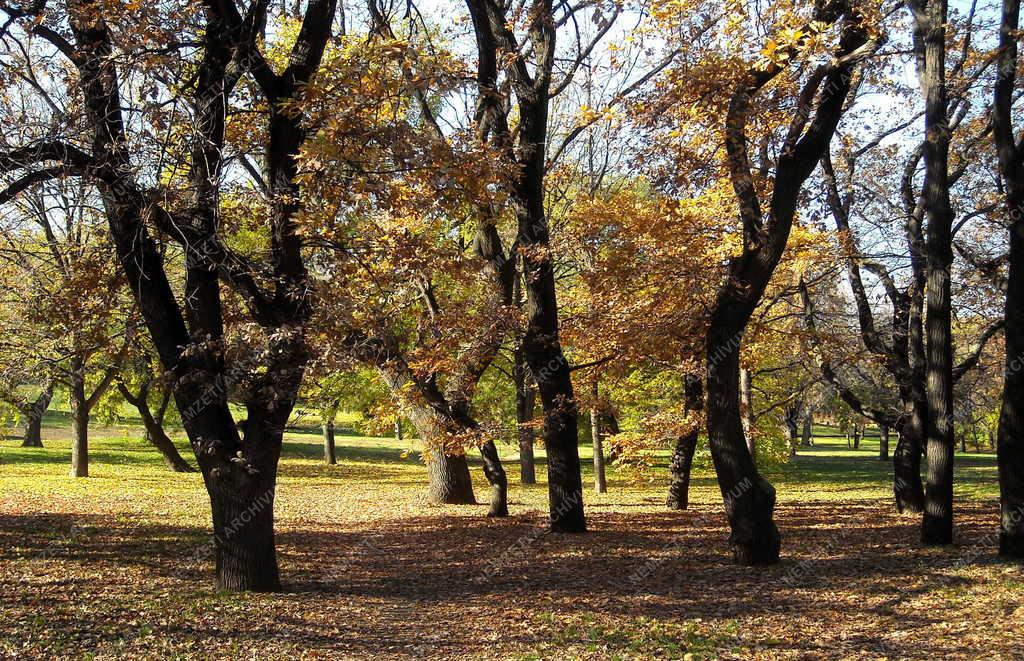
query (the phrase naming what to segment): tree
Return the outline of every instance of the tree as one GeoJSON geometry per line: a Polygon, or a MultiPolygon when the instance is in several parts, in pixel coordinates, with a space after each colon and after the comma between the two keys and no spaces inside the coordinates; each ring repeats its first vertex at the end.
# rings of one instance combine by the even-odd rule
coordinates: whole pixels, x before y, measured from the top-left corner
{"type": "MultiPolygon", "coordinates": [[[[739,564],[770,564],[778,561],[780,538],[772,517],[775,501],[775,489],[759,475],[745,444],[739,401],[739,350],[744,330],[785,249],[798,202],[799,191],[826,150],[841,116],[857,59],[870,52],[873,47],[858,11],[842,3],[832,3],[815,11],[814,20],[827,23],[841,19],[841,37],[835,65],[819,68],[804,84],[775,169],[767,219],[762,215],[760,194],[754,180],[748,148],[747,125],[753,99],[783,71],[788,56],[761,67],[753,67],[739,81],[730,100],[725,132],[728,167],[739,208],[743,229],[743,253],[730,259],[728,279],[720,290],[712,314],[707,336],[707,408],[709,441],[732,532],[730,539],[736,560],[739,564]]],[[[788,49],[794,55],[799,45],[799,40],[788,49]]]]}
{"type": "Polygon", "coordinates": [[[297,179],[299,154],[308,133],[295,103],[317,71],[334,22],[336,5],[333,0],[314,0],[308,4],[291,48],[282,48],[288,61],[276,71],[260,49],[267,12],[266,0],[251,2],[242,13],[234,3],[205,2],[196,13],[162,5],[146,16],[120,12],[90,0],[68,0],[63,12],[42,2],[21,8],[2,5],[12,21],[21,20],[25,32],[43,41],[69,61],[74,75],[52,79],[69,81],[69,96],[80,95],[82,112],[57,124],[83,126],[85,137],[45,133],[0,155],[0,169],[18,176],[0,196],[6,200],[23,189],[22,181],[76,176],[94,186],[101,200],[117,258],[165,370],[176,375],[174,398],[211,498],[218,588],[229,590],[273,591],[280,588],[273,527],[273,501],[282,436],[296,396],[306,360],[303,325],[309,316],[308,277],[295,221],[302,210],[297,179]],[[226,124],[230,103],[243,76],[252,78],[253,86],[237,96],[264,121],[255,138],[266,161],[257,178],[265,189],[265,261],[233,249],[225,242],[220,193],[225,178],[226,124]],[[181,137],[170,156],[181,160],[183,176],[157,176],[153,188],[144,184],[132,159],[147,147],[164,148],[165,139],[125,120],[125,108],[132,104],[152,108],[120,84],[127,69],[151,83],[148,93],[182,93],[188,106],[187,122],[168,119],[181,137]],[[254,350],[234,353],[239,362],[229,366],[221,283],[225,284],[249,313],[248,344],[254,350]],[[165,247],[174,241],[183,251],[184,275],[181,303],[175,293],[165,247]],[[244,435],[240,434],[228,405],[228,391],[241,385],[247,416],[244,435]],[[179,57],[184,43],[199,43],[184,68],[179,57]],[[169,50],[161,36],[180,31],[169,50]],[[115,48],[115,33],[124,38],[115,48]]]}
{"type": "Polygon", "coordinates": [[[1024,557],[1024,413],[1021,406],[1024,401],[1024,297],[1024,145],[1017,139],[1012,120],[1018,68],[1018,49],[1020,0],[1004,0],[1002,4],[996,74],[993,96],[993,133],[1004,190],[1004,200],[1009,220],[1009,265],[1005,304],[1005,361],[1002,402],[1000,410],[997,443],[1001,509],[999,551],[1001,555],[1018,558],[1024,557]]]}
{"type": "Polygon", "coordinates": [[[6,248],[0,273],[6,288],[5,309],[0,317],[7,339],[6,351],[20,365],[13,373],[22,375],[7,387],[9,401],[13,399],[26,417],[26,442],[38,443],[41,418],[58,384],[66,390],[71,408],[73,437],[70,476],[88,477],[88,433],[91,412],[107,392],[120,368],[135,329],[130,305],[124,300],[119,272],[112,263],[111,248],[98,228],[89,197],[58,182],[42,181],[27,189],[14,205],[16,217],[1,231],[6,248]],[[30,402],[17,393],[27,359],[47,380],[37,398],[30,402]]]}

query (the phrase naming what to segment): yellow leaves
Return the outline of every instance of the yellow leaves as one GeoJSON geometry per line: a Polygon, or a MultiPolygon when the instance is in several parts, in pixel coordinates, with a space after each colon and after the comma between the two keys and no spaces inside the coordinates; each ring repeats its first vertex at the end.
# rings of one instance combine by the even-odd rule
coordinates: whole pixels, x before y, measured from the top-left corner
{"type": "Polygon", "coordinates": [[[617,115],[614,108],[608,107],[601,109],[594,108],[584,104],[579,107],[579,123],[584,125],[594,123],[601,120],[610,121],[615,119],[617,115]]]}

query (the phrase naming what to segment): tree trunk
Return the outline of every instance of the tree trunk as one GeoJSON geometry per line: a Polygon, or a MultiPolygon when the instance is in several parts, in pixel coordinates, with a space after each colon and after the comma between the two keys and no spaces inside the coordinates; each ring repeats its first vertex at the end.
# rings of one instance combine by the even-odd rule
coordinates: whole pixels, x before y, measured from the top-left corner
{"type": "MultiPolygon", "coordinates": [[[[772,564],[778,562],[781,539],[773,520],[775,489],[759,475],[746,443],[739,400],[740,369],[739,352],[742,324],[725,324],[713,318],[707,341],[707,422],[710,447],[731,530],[730,540],[736,562],[743,565],[772,564]]],[[[731,311],[722,306],[715,317],[725,316],[731,311]]]]}
{"type": "Polygon", "coordinates": [[[859,424],[855,424],[852,431],[853,449],[855,450],[859,450],[860,442],[861,440],[862,430],[859,424]]]}
{"type": "Polygon", "coordinates": [[[507,503],[507,475],[500,460],[499,454],[493,441],[488,440],[479,448],[483,459],[485,475],[492,488],[492,493],[487,517],[505,517],[509,515],[507,503]]]}
{"type": "Polygon", "coordinates": [[[687,375],[684,386],[685,392],[685,411],[691,415],[698,415],[690,432],[678,438],[669,467],[671,479],[666,504],[669,509],[676,510],[684,510],[688,508],[688,491],[692,466],[692,462],[701,427],[700,418],[703,408],[703,384],[701,378],[695,375],[687,375]]]}
{"type": "Polygon", "coordinates": [[[401,422],[400,418],[396,418],[394,426],[394,432],[395,440],[399,442],[403,442],[403,434],[402,429],[401,422]]]}
{"type": "Polygon", "coordinates": [[[24,435],[22,447],[29,447],[42,448],[41,431],[43,417],[52,399],[53,393],[53,385],[47,384],[37,398],[28,409],[24,413],[25,420],[24,429],[24,435]]]}
{"type": "Polygon", "coordinates": [[[949,179],[949,153],[950,133],[945,72],[947,5],[946,0],[930,0],[921,12],[915,15],[915,50],[924,57],[919,59],[919,75],[925,102],[924,119],[926,137],[924,141],[924,202],[928,221],[926,231],[926,302],[927,370],[926,391],[928,414],[926,426],[927,468],[927,486],[925,492],[925,509],[922,525],[922,541],[926,544],[947,544],[953,541],[953,461],[955,442],[953,434],[953,363],[951,317],[952,222],[954,216],[950,202],[949,179]]]}
{"type": "Polygon", "coordinates": [[[879,426],[879,461],[888,461],[889,457],[889,426],[881,423],[879,426]]]}
{"type": "Polygon", "coordinates": [[[607,489],[604,460],[603,445],[599,409],[597,405],[597,399],[599,395],[598,385],[595,380],[593,387],[592,394],[595,400],[594,404],[590,407],[590,419],[593,451],[594,483],[595,492],[601,494],[606,493],[607,489]]]}
{"type": "Polygon", "coordinates": [[[803,418],[801,441],[801,445],[807,447],[813,446],[812,426],[813,420],[812,414],[808,412],[803,418]]]}
{"type": "Polygon", "coordinates": [[[89,411],[85,390],[84,375],[84,367],[75,367],[73,371],[70,389],[70,394],[73,430],[71,465],[70,477],[88,477],[89,473],[88,439],[89,411]]]}
{"type": "Polygon", "coordinates": [[[894,493],[897,512],[920,513],[924,508],[924,493],[921,477],[921,445],[924,415],[923,405],[919,403],[912,406],[912,412],[904,420],[893,456],[894,466],[894,493]]]}
{"type": "MultiPolygon", "coordinates": [[[[206,478],[211,500],[216,560],[216,580],[218,589],[232,591],[274,592],[281,589],[278,565],[276,560],[273,512],[276,482],[276,463],[265,459],[253,468],[258,472],[246,474],[240,471],[218,477],[206,478]]],[[[247,437],[253,434],[253,420],[247,422],[247,437]]]]}
{"type": "Polygon", "coordinates": [[[427,463],[429,484],[428,489],[428,499],[431,504],[476,504],[466,454],[450,454],[438,450],[429,453],[427,463]]]}
{"type": "Polygon", "coordinates": [[[1003,0],[992,117],[993,131],[1001,174],[1006,192],[1005,201],[1010,221],[1008,267],[1004,313],[1005,354],[1003,395],[997,431],[996,448],[999,477],[1001,514],[999,548],[1000,556],[1024,559],[1024,410],[1024,275],[1024,151],[1018,141],[1013,122],[1013,104],[1019,84],[1018,71],[1020,0],[1003,0]]]}
{"type": "Polygon", "coordinates": [[[800,412],[803,406],[799,401],[784,410],[784,421],[787,428],[790,453],[790,457],[796,456],[798,447],[800,442],[800,433],[799,426],[800,412]]]}
{"type": "Polygon", "coordinates": [[[324,452],[324,459],[326,464],[331,465],[337,465],[335,441],[335,426],[333,420],[325,420],[322,425],[324,452]]]}
{"type": "Polygon", "coordinates": [[[997,435],[997,461],[999,472],[1001,518],[999,552],[1004,557],[1024,558],[1024,409],[1024,315],[1024,192],[1014,203],[1016,218],[1011,230],[1008,286],[1005,307],[1005,353],[1004,388],[997,435]]]}

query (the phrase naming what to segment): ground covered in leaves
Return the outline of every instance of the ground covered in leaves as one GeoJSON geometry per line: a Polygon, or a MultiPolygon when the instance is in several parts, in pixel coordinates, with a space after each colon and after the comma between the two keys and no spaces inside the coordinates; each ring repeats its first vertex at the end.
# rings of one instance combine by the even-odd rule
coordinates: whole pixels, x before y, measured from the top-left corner
{"type": "MultiPolygon", "coordinates": [[[[776,518],[782,531],[784,561],[775,567],[755,569],[732,566],[726,544],[727,532],[716,487],[706,470],[698,475],[689,512],[664,511],[662,478],[640,485],[630,476],[613,470],[609,494],[586,496],[591,533],[556,537],[543,531],[546,487],[520,485],[512,463],[511,518],[488,521],[484,507],[430,507],[423,502],[424,469],[397,444],[384,439],[340,438],[341,464],[331,467],[319,463],[316,435],[291,435],[282,462],[277,508],[280,562],[287,591],[276,595],[219,594],[212,590],[208,508],[199,476],[170,474],[130,429],[111,429],[93,441],[92,478],[68,479],[68,445],[63,430],[46,429],[46,450],[22,450],[15,439],[0,441],[0,658],[223,658],[238,659],[429,658],[598,659],[691,658],[1021,658],[1024,653],[1024,569],[994,560],[997,517],[992,456],[958,457],[957,544],[944,549],[919,546],[917,519],[890,511],[887,468],[867,446],[857,453],[823,441],[787,466],[768,471],[780,494],[776,518]]],[[[487,494],[478,466],[478,498],[487,494]]]]}

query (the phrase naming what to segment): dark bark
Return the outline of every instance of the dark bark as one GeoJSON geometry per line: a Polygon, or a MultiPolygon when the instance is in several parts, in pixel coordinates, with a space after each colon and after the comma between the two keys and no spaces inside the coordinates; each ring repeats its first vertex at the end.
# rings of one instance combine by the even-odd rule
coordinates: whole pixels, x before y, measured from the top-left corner
{"type": "Polygon", "coordinates": [[[52,400],[53,392],[53,385],[48,383],[37,397],[23,413],[24,419],[24,433],[22,447],[29,447],[42,448],[41,430],[43,417],[52,400]]]}
{"type": "Polygon", "coordinates": [[[889,426],[885,424],[879,424],[879,461],[888,461],[889,457],[889,426]]]}
{"type": "Polygon", "coordinates": [[[159,205],[165,196],[144,191],[134,178],[122,110],[118,66],[109,29],[93,0],[69,4],[69,22],[93,150],[85,173],[97,184],[119,261],[165,370],[176,375],[175,399],[210,495],[216,547],[218,588],[233,590],[275,590],[280,588],[273,538],[273,494],[283,432],[307,359],[302,327],[309,315],[306,276],[295,226],[299,195],[295,182],[297,154],[304,138],[301,115],[280,110],[298,95],[318,67],[331,30],[334,0],[310,0],[288,67],[280,76],[270,70],[256,48],[259,21],[246,22],[233,3],[206,3],[202,57],[195,80],[195,138],[188,170],[193,198],[177,216],[159,205]],[[233,60],[242,74],[251,73],[264,96],[269,129],[266,170],[271,195],[269,279],[273,282],[272,294],[257,285],[256,267],[224,246],[217,235],[218,195],[227,100],[238,77],[226,73],[233,60]],[[240,294],[255,321],[268,332],[266,371],[243,396],[249,414],[243,442],[227,405],[227,391],[235,385],[225,367],[222,349],[223,327],[219,287],[222,279],[240,294]],[[185,247],[184,308],[180,307],[164,267],[163,251],[150,234],[146,218],[185,247]]]}
{"type": "Polygon", "coordinates": [[[485,101],[478,113],[497,143],[511,148],[513,140],[505,120],[496,83],[497,54],[507,53],[500,63],[508,73],[518,112],[515,148],[505,151],[515,173],[508,190],[518,223],[517,243],[523,254],[524,310],[526,326],[521,343],[522,356],[537,387],[544,413],[544,441],[547,448],[550,528],[555,532],[582,532],[586,529],[583,505],[581,471],[578,447],[577,408],[569,367],[559,341],[558,310],[548,225],[544,205],[544,189],[551,81],[555,59],[556,26],[550,0],[539,1],[531,9],[528,33],[534,64],[531,72],[508,20],[507,7],[492,0],[466,0],[476,35],[480,62],[479,81],[485,101]]]}
{"type": "Polygon", "coordinates": [[[683,510],[688,508],[688,492],[693,459],[701,427],[700,420],[703,409],[703,384],[701,378],[695,375],[686,375],[684,386],[684,404],[686,413],[698,417],[693,427],[688,433],[678,437],[669,466],[670,474],[670,484],[666,504],[670,510],[683,510]]]}
{"type": "Polygon", "coordinates": [[[480,450],[484,465],[485,476],[492,488],[488,517],[505,517],[509,515],[508,509],[507,496],[508,487],[507,482],[507,476],[502,465],[497,449],[493,441],[488,440],[480,446],[480,450]]]}
{"type": "Polygon", "coordinates": [[[1024,283],[1024,147],[1018,140],[1012,123],[1013,101],[1017,80],[1020,0],[1003,0],[996,82],[994,90],[993,119],[994,134],[1001,174],[1006,190],[1005,201],[1009,219],[1009,266],[1004,314],[1005,358],[1003,396],[996,441],[1000,491],[1000,525],[999,554],[1005,557],[1024,559],[1024,409],[1024,283]]]}
{"type": "Polygon", "coordinates": [[[925,492],[925,509],[922,525],[922,541],[927,544],[949,544],[953,538],[953,459],[954,455],[953,412],[953,356],[951,318],[951,268],[953,260],[952,237],[953,213],[950,200],[949,167],[950,128],[949,123],[945,67],[947,4],[945,0],[917,0],[911,4],[915,20],[915,51],[918,55],[918,71],[925,102],[924,181],[924,206],[927,219],[926,242],[926,340],[926,396],[929,414],[926,424],[927,460],[927,484],[925,492]]]}
{"type": "MultiPolygon", "coordinates": [[[[736,561],[741,564],[770,564],[779,561],[780,536],[773,520],[775,489],[759,475],[745,441],[740,404],[740,348],[744,331],[785,249],[802,186],[827,148],[840,118],[849,90],[856,58],[846,57],[842,64],[809,77],[800,94],[796,112],[778,158],[767,219],[763,213],[748,154],[747,118],[757,93],[784,70],[777,65],[751,70],[733,93],[726,120],[726,146],[733,189],[739,203],[744,238],[742,254],[729,262],[729,273],[713,307],[706,341],[708,434],[713,459],[732,532],[730,539],[736,561]]],[[[816,19],[831,22],[844,15],[840,55],[848,55],[862,49],[868,41],[857,14],[841,4],[818,8],[816,19]]]]}

